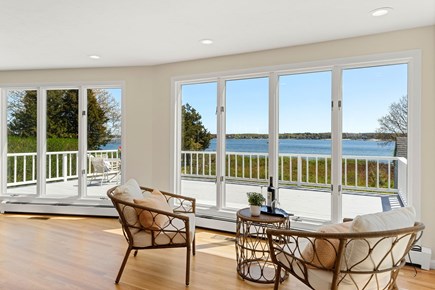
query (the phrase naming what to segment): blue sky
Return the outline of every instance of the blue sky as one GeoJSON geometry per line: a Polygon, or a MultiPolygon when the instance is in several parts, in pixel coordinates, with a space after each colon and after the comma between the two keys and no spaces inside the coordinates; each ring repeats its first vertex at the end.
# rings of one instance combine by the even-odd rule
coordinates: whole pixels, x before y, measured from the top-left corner
{"type": "MultiPolygon", "coordinates": [[[[407,94],[407,64],[393,65],[343,70],[343,132],[352,132],[356,133],[373,132],[379,127],[378,119],[387,114],[390,104],[397,101],[403,96],[407,94]]],[[[331,132],[331,71],[308,73],[282,76],[279,81],[280,123],[279,133],[315,132],[331,132]]],[[[226,95],[227,133],[268,133],[268,78],[255,78],[253,79],[236,80],[226,81],[226,95]]],[[[182,104],[188,103],[192,106],[201,114],[203,123],[210,132],[216,133],[216,105],[217,83],[182,85],[182,104]]]]}
{"type": "Polygon", "coordinates": [[[121,88],[109,88],[111,89],[106,89],[115,99],[118,103],[120,107],[121,105],[121,92],[122,92],[121,88]]]}

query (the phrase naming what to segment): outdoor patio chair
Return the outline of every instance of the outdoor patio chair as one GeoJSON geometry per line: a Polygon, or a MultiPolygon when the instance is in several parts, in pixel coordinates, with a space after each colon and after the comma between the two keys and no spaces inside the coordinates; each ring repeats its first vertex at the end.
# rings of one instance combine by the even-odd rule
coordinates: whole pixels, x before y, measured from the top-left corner
{"type": "Polygon", "coordinates": [[[101,186],[104,182],[108,182],[120,172],[119,171],[118,169],[113,167],[112,163],[106,160],[106,158],[100,157],[95,157],[91,155],[88,157],[91,159],[92,171],[92,178],[90,179],[90,183],[92,183],[92,181],[96,181],[100,176],[100,184],[101,186]],[[109,175],[114,175],[111,179],[109,175]]]}
{"type": "MultiPolygon", "coordinates": [[[[358,216],[351,222],[335,225],[323,232],[307,232],[291,230],[282,230],[268,229],[267,234],[272,260],[277,265],[276,274],[283,269],[287,271],[312,289],[350,289],[366,290],[371,289],[397,289],[396,280],[400,269],[404,266],[406,256],[420,237],[425,226],[419,222],[414,222],[415,216],[406,212],[409,208],[404,208],[382,213],[358,216]]],[[[280,279],[276,279],[274,290],[278,289],[280,279]]]]}
{"type": "Polygon", "coordinates": [[[107,194],[115,207],[119,215],[119,222],[121,223],[124,236],[128,244],[126,252],[117,276],[115,282],[118,283],[120,279],[128,259],[131,251],[134,250],[134,256],[137,255],[138,250],[186,247],[186,263],[185,284],[189,285],[190,269],[190,256],[191,250],[195,256],[195,210],[196,202],[194,198],[186,197],[145,187],[140,187],[135,180],[131,179],[128,182],[120,186],[109,189],[107,194]]]}

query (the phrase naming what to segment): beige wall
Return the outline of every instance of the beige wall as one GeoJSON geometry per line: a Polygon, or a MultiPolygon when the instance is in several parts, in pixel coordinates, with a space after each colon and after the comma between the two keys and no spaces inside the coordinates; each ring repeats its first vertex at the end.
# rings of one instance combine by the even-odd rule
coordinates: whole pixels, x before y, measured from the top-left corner
{"type": "Polygon", "coordinates": [[[421,167],[422,177],[422,220],[427,226],[423,239],[424,244],[435,250],[435,217],[433,213],[435,204],[435,194],[432,189],[433,185],[435,157],[434,151],[435,133],[435,55],[435,26],[422,28],[300,46],[229,56],[149,67],[49,70],[0,72],[0,84],[21,83],[92,81],[125,81],[125,85],[126,141],[126,177],[136,177],[140,183],[169,190],[170,182],[169,178],[171,169],[170,156],[171,78],[178,76],[244,69],[267,66],[358,56],[416,49],[422,49],[422,109],[421,114],[422,128],[422,163],[421,167]]]}

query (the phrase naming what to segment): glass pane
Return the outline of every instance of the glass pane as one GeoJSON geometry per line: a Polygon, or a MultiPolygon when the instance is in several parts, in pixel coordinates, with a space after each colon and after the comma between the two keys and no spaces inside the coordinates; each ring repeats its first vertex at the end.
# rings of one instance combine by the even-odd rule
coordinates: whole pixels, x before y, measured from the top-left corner
{"type": "Polygon", "coordinates": [[[19,194],[36,194],[37,170],[37,141],[36,137],[37,131],[37,90],[10,90],[7,95],[7,143],[7,193],[12,195],[19,194]]]}
{"type": "Polygon", "coordinates": [[[46,195],[67,196],[78,196],[78,180],[77,169],[78,147],[78,89],[63,90],[47,90],[47,141],[46,170],[46,195]]]}
{"type": "Polygon", "coordinates": [[[122,90],[119,88],[109,88],[105,89],[100,88],[96,89],[87,89],[87,109],[88,113],[87,126],[87,143],[88,147],[87,154],[87,179],[88,183],[87,192],[87,196],[106,196],[106,191],[110,188],[121,182],[121,158],[122,154],[121,141],[121,96],[122,90]]]}
{"type": "Polygon", "coordinates": [[[269,94],[269,78],[253,78],[227,81],[225,94],[226,100],[226,151],[225,162],[226,166],[225,203],[226,207],[239,209],[247,206],[247,192],[262,192],[266,198],[266,187],[268,183],[269,176],[268,172],[269,154],[268,142],[269,94]]]}
{"type": "Polygon", "coordinates": [[[407,65],[403,64],[343,70],[343,149],[342,168],[343,200],[343,216],[351,218],[357,215],[388,210],[395,206],[400,206],[401,202],[396,193],[401,193],[406,200],[407,182],[407,130],[408,125],[407,110],[407,65]]]}
{"type": "Polygon", "coordinates": [[[181,112],[182,116],[181,133],[181,194],[186,196],[195,197],[199,204],[216,206],[216,144],[217,121],[216,117],[217,97],[217,82],[205,83],[182,85],[181,92],[182,105],[181,112]]]}
{"type": "Polygon", "coordinates": [[[281,207],[296,216],[325,220],[331,220],[331,197],[330,193],[331,173],[331,71],[288,75],[279,77],[279,160],[278,164],[279,180],[279,201],[281,207]]]}

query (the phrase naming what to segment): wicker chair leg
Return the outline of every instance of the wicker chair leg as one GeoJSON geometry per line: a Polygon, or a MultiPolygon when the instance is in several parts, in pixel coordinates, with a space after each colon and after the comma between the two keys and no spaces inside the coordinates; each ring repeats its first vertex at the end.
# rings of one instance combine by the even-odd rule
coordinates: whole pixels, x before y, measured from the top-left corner
{"type": "Polygon", "coordinates": [[[193,255],[197,254],[196,253],[196,245],[195,240],[196,242],[195,236],[194,236],[192,244],[193,248],[193,255]]]}
{"type": "Polygon", "coordinates": [[[132,249],[129,245],[129,247],[127,249],[126,253],[124,257],[123,261],[118,273],[117,277],[115,281],[115,282],[117,285],[119,281],[123,272],[124,268],[129,257],[130,253],[132,249]]]}
{"type": "Polygon", "coordinates": [[[190,279],[190,251],[191,253],[190,245],[187,246],[186,261],[186,282],[185,280],[186,285],[189,285],[190,279]]]}
{"type": "Polygon", "coordinates": [[[278,264],[276,270],[275,277],[274,290],[278,290],[281,278],[281,265],[278,264]]]}

